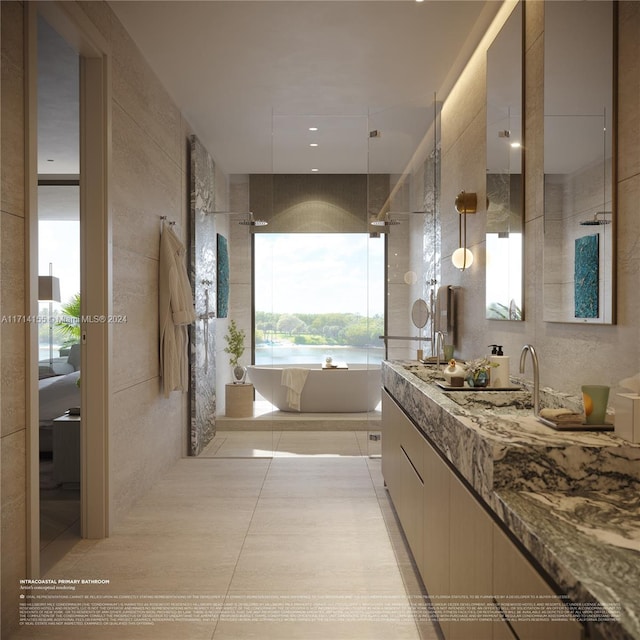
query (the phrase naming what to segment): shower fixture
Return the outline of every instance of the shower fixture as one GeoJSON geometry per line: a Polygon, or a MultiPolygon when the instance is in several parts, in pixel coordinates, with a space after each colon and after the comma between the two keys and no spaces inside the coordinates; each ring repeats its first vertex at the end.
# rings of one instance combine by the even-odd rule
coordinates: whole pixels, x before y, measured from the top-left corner
{"type": "Polygon", "coordinates": [[[593,218],[579,223],[582,226],[594,226],[605,225],[610,224],[611,221],[604,218],[604,216],[611,215],[611,211],[599,211],[594,214],[593,218]]]}
{"type": "Polygon", "coordinates": [[[386,212],[382,218],[376,218],[369,223],[373,226],[391,226],[400,224],[400,221],[396,219],[390,217],[390,212],[386,212]]]}
{"type": "Polygon", "coordinates": [[[401,224],[401,221],[391,216],[398,215],[427,214],[427,211],[387,211],[382,217],[380,213],[379,215],[369,223],[373,226],[390,226],[397,225],[401,224]]]}
{"type": "Polygon", "coordinates": [[[255,219],[253,212],[248,212],[248,218],[239,221],[238,224],[246,226],[267,226],[268,222],[264,220],[259,219],[255,219]]]}
{"type": "Polygon", "coordinates": [[[222,211],[210,211],[209,213],[216,215],[228,215],[245,216],[245,218],[238,221],[239,225],[256,227],[267,226],[268,222],[264,220],[259,219],[255,219],[253,212],[222,211]]]}

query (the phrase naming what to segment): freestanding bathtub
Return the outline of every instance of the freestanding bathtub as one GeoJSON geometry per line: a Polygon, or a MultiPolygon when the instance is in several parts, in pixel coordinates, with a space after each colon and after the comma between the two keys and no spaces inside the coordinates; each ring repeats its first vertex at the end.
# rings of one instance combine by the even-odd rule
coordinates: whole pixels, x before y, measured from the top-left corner
{"type": "Polygon", "coordinates": [[[381,370],[379,365],[349,364],[347,369],[323,370],[319,364],[295,364],[292,368],[309,370],[300,398],[299,409],[290,407],[287,398],[288,387],[282,385],[283,366],[255,365],[248,366],[248,375],[257,392],[281,411],[308,413],[352,413],[373,411],[381,400],[381,370]]]}

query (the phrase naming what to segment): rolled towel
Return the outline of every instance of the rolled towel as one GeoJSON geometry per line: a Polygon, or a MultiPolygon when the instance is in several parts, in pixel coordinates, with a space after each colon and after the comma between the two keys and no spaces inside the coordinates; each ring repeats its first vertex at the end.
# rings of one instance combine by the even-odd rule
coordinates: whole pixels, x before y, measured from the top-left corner
{"type": "Polygon", "coordinates": [[[281,379],[281,384],[287,388],[287,402],[289,407],[300,411],[300,397],[306,381],[310,369],[300,368],[283,368],[281,379]]]}

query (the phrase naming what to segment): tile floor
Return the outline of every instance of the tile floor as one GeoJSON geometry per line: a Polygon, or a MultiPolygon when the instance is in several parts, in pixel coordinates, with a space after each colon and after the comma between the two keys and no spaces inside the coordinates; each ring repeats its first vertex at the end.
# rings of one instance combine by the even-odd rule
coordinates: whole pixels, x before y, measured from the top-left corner
{"type": "Polygon", "coordinates": [[[199,457],[268,457],[325,456],[329,457],[342,456],[364,456],[380,454],[380,441],[369,440],[367,431],[344,430],[336,431],[322,431],[260,430],[256,431],[240,430],[218,430],[216,435],[199,457]]]}
{"type": "Polygon", "coordinates": [[[111,613],[122,610],[130,621],[134,607],[144,624],[119,626],[23,626],[11,639],[48,640],[140,639],[167,640],[295,639],[302,640],[435,640],[438,636],[430,622],[424,620],[423,593],[383,485],[379,457],[372,457],[366,432],[287,432],[269,433],[273,458],[259,458],[253,453],[262,449],[253,432],[228,434],[210,457],[181,459],[149,494],[142,498],[107,540],[82,540],[46,574],[45,578],[84,579],[109,579],[109,585],[75,588],[83,603],[109,603],[111,613]],[[223,447],[247,457],[219,458],[223,447]],[[161,608],[168,621],[149,623],[161,608]]]}

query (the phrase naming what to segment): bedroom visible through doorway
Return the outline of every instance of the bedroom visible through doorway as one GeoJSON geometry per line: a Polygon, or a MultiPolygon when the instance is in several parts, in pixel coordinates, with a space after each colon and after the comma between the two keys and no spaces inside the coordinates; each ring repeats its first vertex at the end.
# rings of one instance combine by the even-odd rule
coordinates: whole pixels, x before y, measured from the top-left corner
{"type": "Polygon", "coordinates": [[[80,55],[40,16],[37,23],[38,60],[38,101],[37,105],[38,137],[37,161],[38,171],[38,358],[39,436],[40,569],[43,574],[81,537],[81,422],[80,365],[81,356],[80,305],[81,262],[80,255],[80,55]]]}

